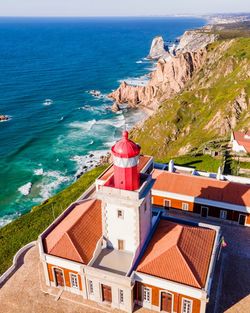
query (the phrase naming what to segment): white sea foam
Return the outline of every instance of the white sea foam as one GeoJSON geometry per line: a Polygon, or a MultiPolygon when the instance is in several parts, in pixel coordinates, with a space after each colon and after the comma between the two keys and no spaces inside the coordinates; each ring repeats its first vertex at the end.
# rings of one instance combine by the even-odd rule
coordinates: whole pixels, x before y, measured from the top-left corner
{"type": "Polygon", "coordinates": [[[6,225],[8,224],[19,217],[21,214],[17,212],[15,212],[15,213],[7,215],[4,216],[0,218],[0,228],[1,228],[6,225]]]}
{"type": "Polygon", "coordinates": [[[41,168],[39,169],[34,170],[34,174],[38,176],[40,176],[44,174],[44,170],[41,168]]]}
{"type": "Polygon", "coordinates": [[[32,187],[32,183],[30,182],[27,183],[19,188],[18,189],[18,190],[21,194],[25,196],[29,195],[32,187]]]}
{"type": "Polygon", "coordinates": [[[86,131],[90,131],[95,124],[96,124],[96,120],[94,118],[93,120],[86,122],[82,122],[78,121],[70,123],[69,126],[72,128],[76,128],[86,131]]]}
{"type": "Polygon", "coordinates": [[[135,86],[146,86],[148,84],[149,80],[149,76],[147,74],[139,77],[131,77],[121,80],[118,81],[121,83],[125,81],[128,85],[135,86]]]}
{"type": "Polygon", "coordinates": [[[61,184],[70,180],[70,178],[66,176],[65,175],[65,174],[59,171],[48,171],[43,173],[44,178],[43,181],[37,186],[41,188],[40,189],[39,195],[43,198],[41,199],[47,199],[52,196],[54,190],[56,190],[61,184]]]}

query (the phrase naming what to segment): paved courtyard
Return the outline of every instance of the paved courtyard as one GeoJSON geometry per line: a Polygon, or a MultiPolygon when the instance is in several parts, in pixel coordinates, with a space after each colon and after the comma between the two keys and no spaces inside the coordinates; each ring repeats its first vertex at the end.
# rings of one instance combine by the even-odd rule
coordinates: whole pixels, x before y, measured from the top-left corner
{"type": "MultiPolygon", "coordinates": [[[[75,312],[82,313],[89,313],[108,312],[120,313],[121,311],[112,309],[103,305],[98,305],[92,302],[83,300],[80,296],[70,294],[66,292],[61,292],[54,288],[49,288],[45,286],[39,261],[38,251],[37,247],[33,247],[24,255],[24,263],[6,283],[2,287],[0,291],[0,311],[7,313],[40,313],[59,313],[71,313],[75,312]]],[[[207,313],[220,313],[224,312],[231,313],[250,313],[250,228],[246,228],[238,226],[226,224],[221,224],[223,234],[228,246],[222,250],[221,257],[216,266],[215,277],[212,287],[212,292],[210,301],[207,308],[207,313]]],[[[136,311],[139,313],[148,313],[149,311],[141,308],[136,311]]],[[[181,217],[181,214],[170,213],[171,215],[181,217]]],[[[217,224],[219,223],[209,221],[210,223],[217,224]]],[[[196,219],[191,217],[189,219],[196,219]]]]}

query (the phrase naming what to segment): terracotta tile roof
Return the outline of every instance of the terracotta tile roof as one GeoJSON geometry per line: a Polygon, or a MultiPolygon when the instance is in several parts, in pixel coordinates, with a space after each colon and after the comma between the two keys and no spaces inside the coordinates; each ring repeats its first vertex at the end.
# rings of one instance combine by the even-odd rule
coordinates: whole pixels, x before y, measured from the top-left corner
{"type": "Polygon", "coordinates": [[[250,129],[247,133],[241,132],[233,132],[234,139],[238,142],[239,145],[243,146],[248,153],[250,153],[250,129]]]}
{"type": "Polygon", "coordinates": [[[98,241],[102,235],[101,201],[97,200],[88,200],[78,205],[47,235],[44,241],[45,252],[49,254],[81,263],[88,264],[92,257],[98,241]]]}
{"type": "Polygon", "coordinates": [[[165,171],[161,171],[161,174],[159,174],[159,169],[155,175],[153,172],[153,176],[156,180],[153,186],[153,190],[163,191],[200,198],[217,201],[229,203],[237,205],[250,206],[250,185],[246,185],[238,183],[226,181],[222,181],[210,178],[198,176],[187,175],[179,173],[172,173],[165,171]]]}
{"type": "Polygon", "coordinates": [[[178,224],[165,220],[161,220],[136,270],[143,273],[165,279],[177,282],[199,288],[203,288],[205,285],[214,243],[216,233],[214,230],[200,227],[195,227],[178,224]]]}
{"type": "MultiPolygon", "coordinates": [[[[141,171],[146,165],[150,160],[151,158],[152,157],[148,156],[141,155],[139,159],[138,170],[141,171]]],[[[103,176],[102,174],[100,178],[99,176],[99,180],[101,180],[105,181],[112,176],[114,169],[113,171],[113,166],[111,166],[107,171],[103,173],[103,176]]]]}

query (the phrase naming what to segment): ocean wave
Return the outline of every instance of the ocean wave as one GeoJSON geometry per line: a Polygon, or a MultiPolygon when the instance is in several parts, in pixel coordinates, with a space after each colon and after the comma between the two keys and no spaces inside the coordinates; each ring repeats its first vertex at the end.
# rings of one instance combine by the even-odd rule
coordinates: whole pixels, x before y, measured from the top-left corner
{"type": "Polygon", "coordinates": [[[149,77],[147,73],[146,75],[145,75],[138,77],[129,77],[125,79],[117,81],[120,83],[124,82],[125,81],[128,85],[135,86],[145,86],[147,85],[149,81],[149,77]]]}
{"type": "Polygon", "coordinates": [[[71,128],[75,128],[80,129],[86,131],[90,131],[94,125],[95,125],[97,121],[94,118],[93,120],[86,122],[82,122],[78,121],[70,123],[69,125],[71,128]]]}
{"type": "Polygon", "coordinates": [[[44,178],[42,182],[38,184],[38,186],[40,189],[39,194],[44,200],[47,199],[52,196],[53,192],[63,183],[70,181],[70,178],[63,173],[59,171],[48,171],[43,173],[44,178]]]}
{"type": "Polygon", "coordinates": [[[32,184],[33,183],[29,182],[19,188],[18,187],[18,191],[23,195],[26,196],[30,194],[32,186],[32,184]]]}
{"type": "Polygon", "coordinates": [[[0,217],[0,228],[1,228],[8,224],[19,217],[22,214],[18,212],[16,212],[12,214],[5,215],[2,217],[0,217]]]}
{"type": "Polygon", "coordinates": [[[73,156],[70,160],[76,162],[76,167],[77,169],[75,174],[75,178],[77,178],[87,171],[95,167],[100,161],[101,156],[102,156],[106,155],[108,151],[106,150],[97,150],[95,151],[90,151],[89,154],[85,155],[77,155],[73,156]]]}
{"type": "Polygon", "coordinates": [[[41,168],[39,169],[35,169],[34,172],[35,175],[40,176],[44,174],[44,170],[41,168]]]}

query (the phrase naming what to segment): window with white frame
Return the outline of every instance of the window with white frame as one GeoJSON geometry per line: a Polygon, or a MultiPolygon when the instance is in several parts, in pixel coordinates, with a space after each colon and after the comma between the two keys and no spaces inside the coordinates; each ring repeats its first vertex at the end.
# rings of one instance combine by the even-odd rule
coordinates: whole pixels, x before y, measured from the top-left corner
{"type": "Polygon", "coordinates": [[[189,204],[187,203],[182,203],[182,210],[188,211],[189,207],[189,204]]]}
{"type": "Polygon", "coordinates": [[[146,287],[144,287],[143,290],[143,298],[144,302],[150,303],[150,295],[151,291],[150,288],[146,287]]]}
{"type": "Polygon", "coordinates": [[[223,219],[227,219],[227,211],[225,210],[220,210],[220,218],[223,219]]]}
{"type": "Polygon", "coordinates": [[[70,276],[71,283],[71,287],[74,288],[78,289],[79,288],[78,283],[78,279],[77,274],[75,274],[71,273],[70,276]]]}
{"type": "Polygon", "coordinates": [[[124,302],[124,291],[123,290],[119,290],[119,301],[122,305],[124,302]]]}
{"type": "Polygon", "coordinates": [[[164,199],[164,205],[166,208],[170,208],[171,206],[171,201],[167,199],[164,199]]]}
{"type": "Polygon", "coordinates": [[[117,212],[117,216],[119,219],[123,219],[124,218],[124,214],[122,210],[118,210],[117,212]]]}
{"type": "Polygon", "coordinates": [[[92,294],[94,293],[93,282],[94,281],[89,280],[89,293],[92,294]]]}
{"type": "Polygon", "coordinates": [[[182,299],[182,311],[180,312],[185,313],[192,313],[192,301],[187,299],[182,299]]]}

